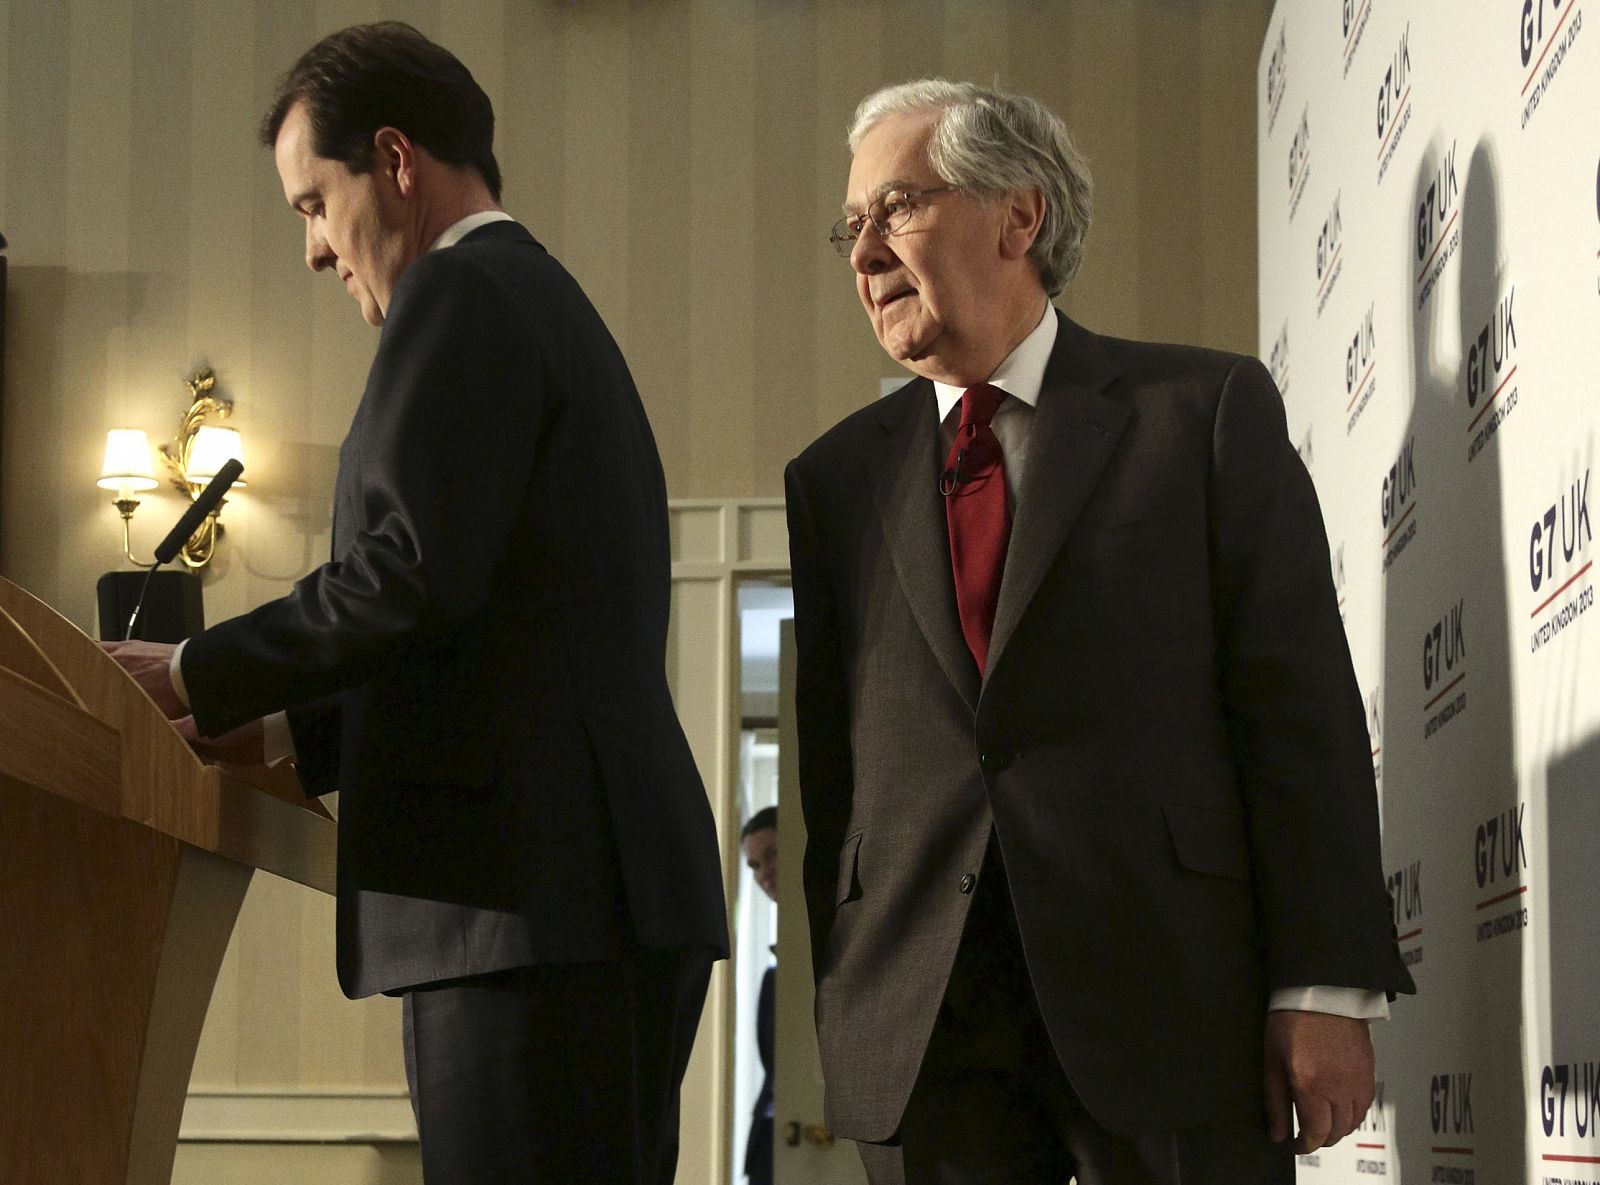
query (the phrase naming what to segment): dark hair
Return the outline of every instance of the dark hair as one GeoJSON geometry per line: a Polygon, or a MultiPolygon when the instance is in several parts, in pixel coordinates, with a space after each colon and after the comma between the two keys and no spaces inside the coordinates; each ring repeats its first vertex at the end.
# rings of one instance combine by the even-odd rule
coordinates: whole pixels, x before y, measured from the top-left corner
{"type": "Polygon", "coordinates": [[[777,807],[766,807],[756,812],[745,824],[741,832],[740,838],[741,842],[757,831],[768,829],[777,830],[777,807]]]}
{"type": "Polygon", "coordinates": [[[326,37],[307,50],[280,81],[274,100],[261,124],[263,146],[274,147],[288,112],[300,100],[307,102],[315,155],[343,163],[353,173],[365,172],[371,165],[374,135],[380,127],[394,127],[443,163],[473,168],[481,175],[496,203],[501,197],[501,174],[492,149],[495,116],[487,96],[458,58],[404,22],[387,21],[349,27],[326,37]]]}

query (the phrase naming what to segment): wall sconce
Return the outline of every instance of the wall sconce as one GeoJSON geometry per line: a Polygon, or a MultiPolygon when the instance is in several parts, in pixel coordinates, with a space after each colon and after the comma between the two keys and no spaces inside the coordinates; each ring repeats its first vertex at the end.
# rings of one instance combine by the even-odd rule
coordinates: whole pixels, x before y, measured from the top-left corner
{"type": "MultiPolygon", "coordinates": [[[[241,436],[236,429],[203,423],[208,414],[224,419],[231,414],[232,403],[215,392],[216,379],[208,367],[186,382],[191,401],[175,438],[158,450],[172,485],[192,501],[229,458],[243,460],[241,436]]],[[[132,516],[140,503],[136,495],[159,487],[151,466],[148,440],[144,430],[119,428],[109,430],[99,487],[117,491],[113,503],[123,520],[124,556],[138,567],[153,567],[155,562],[136,558],[131,550],[130,529],[132,516]]],[[[192,570],[204,567],[211,559],[223,529],[219,520],[225,498],[178,553],[184,565],[192,570]]],[[[237,480],[234,487],[244,487],[245,481],[237,480]]]]}

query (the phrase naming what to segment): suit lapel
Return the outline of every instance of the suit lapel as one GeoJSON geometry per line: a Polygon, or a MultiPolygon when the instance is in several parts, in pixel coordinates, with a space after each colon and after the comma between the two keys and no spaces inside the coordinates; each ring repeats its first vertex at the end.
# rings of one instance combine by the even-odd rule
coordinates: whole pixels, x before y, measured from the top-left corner
{"type": "Polygon", "coordinates": [[[1131,416],[1129,408],[1099,393],[1118,375],[1116,367],[1097,338],[1058,312],[1058,335],[1045,375],[1030,431],[1026,465],[1011,534],[988,657],[988,672],[992,672],[1048,569],[1084,507],[1131,416]]]}
{"type": "Polygon", "coordinates": [[[961,633],[955,597],[943,500],[936,489],[940,462],[936,402],[930,381],[918,378],[887,400],[881,423],[887,435],[885,463],[873,468],[873,492],[890,556],[913,615],[943,670],[968,704],[975,710],[979,691],[979,674],[961,633]]]}

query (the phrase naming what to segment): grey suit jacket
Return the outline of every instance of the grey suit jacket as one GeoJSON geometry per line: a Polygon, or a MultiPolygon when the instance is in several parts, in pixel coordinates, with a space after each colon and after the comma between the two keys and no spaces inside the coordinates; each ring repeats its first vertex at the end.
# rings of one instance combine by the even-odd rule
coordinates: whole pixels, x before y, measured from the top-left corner
{"type": "Polygon", "coordinates": [[[339,788],[338,965],[342,987],[352,997],[534,963],[609,960],[638,945],[727,947],[721,865],[708,801],[664,677],[671,566],[664,481],[650,427],[619,349],[577,284],[520,225],[500,221],[413,262],[397,285],[364,395],[339,456],[332,557],[284,597],[191,639],[182,669],[198,727],[210,735],[288,707],[303,780],[313,794],[339,788]]]}
{"type": "Polygon", "coordinates": [[[1085,1106],[1108,1128],[1129,1132],[1168,1130],[1261,1110],[1263,1014],[1270,989],[1307,984],[1411,991],[1395,945],[1379,856],[1376,800],[1364,715],[1332,589],[1326,538],[1310,480],[1288,440],[1280,399],[1259,362],[1209,351],[1102,339],[1062,317],[1032,427],[986,670],[981,677],[959,631],[938,473],[940,460],[933,387],[921,378],[840,423],[790,464],[787,480],[798,650],[800,778],[808,838],[804,863],[829,1126],[857,1140],[892,1139],[918,1071],[972,898],[962,880],[979,872],[992,827],[1000,842],[1031,978],[1057,1054],[1085,1106]]]}

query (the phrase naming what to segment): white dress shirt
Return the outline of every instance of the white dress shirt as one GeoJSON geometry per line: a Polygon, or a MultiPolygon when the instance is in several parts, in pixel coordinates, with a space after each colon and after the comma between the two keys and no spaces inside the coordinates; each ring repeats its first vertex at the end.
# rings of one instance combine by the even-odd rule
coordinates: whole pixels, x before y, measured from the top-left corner
{"type": "MultiPolygon", "coordinates": [[[[1029,430],[1042,385],[1043,376],[1055,344],[1058,326],[1053,307],[1047,302],[1036,327],[999,365],[985,382],[1003,390],[1009,395],[998,407],[990,423],[1001,447],[1009,505],[1014,516],[1021,476],[1026,466],[1029,430]]],[[[944,455],[948,455],[959,426],[959,407],[965,388],[934,382],[944,455]]]]}
{"type": "MultiPolygon", "coordinates": [[[[266,765],[273,766],[296,755],[286,712],[278,711],[263,718],[263,750],[266,765]]],[[[495,222],[513,220],[510,215],[501,210],[486,210],[469,215],[452,224],[428,247],[429,251],[452,247],[468,234],[482,226],[495,222]]],[[[178,644],[171,658],[169,669],[172,685],[180,701],[187,707],[189,701],[181,670],[181,656],[186,641],[178,644]]]]}
{"type": "MultiPolygon", "coordinates": [[[[1032,420],[1041,393],[1043,377],[1056,341],[1058,324],[1053,307],[1047,302],[1036,327],[996,368],[985,382],[1007,392],[990,424],[1001,446],[1008,498],[1014,518],[1022,475],[1028,462],[1028,443],[1032,420]]],[[[1269,1009],[1311,1011],[1364,1019],[1387,1019],[1389,1015],[1386,993],[1349,987],[1311,986],[1274,990],[1269,999],[1269,1009]]],[[[960,422],[959,407],[965,388],[934,382],[944,452],[947,456],[960,422]]]]}

